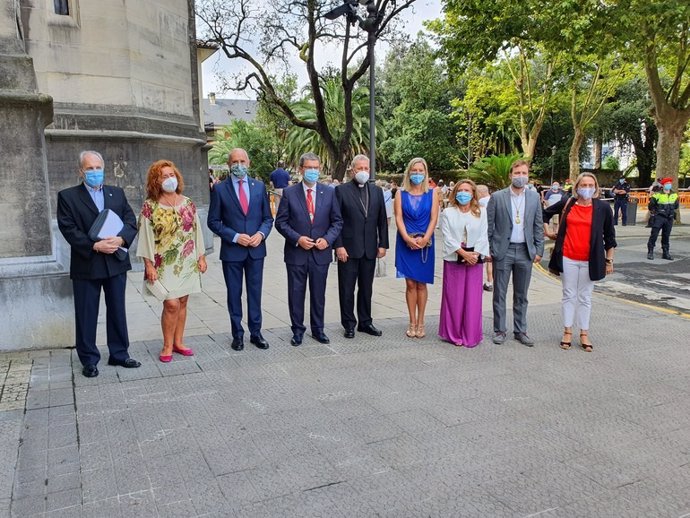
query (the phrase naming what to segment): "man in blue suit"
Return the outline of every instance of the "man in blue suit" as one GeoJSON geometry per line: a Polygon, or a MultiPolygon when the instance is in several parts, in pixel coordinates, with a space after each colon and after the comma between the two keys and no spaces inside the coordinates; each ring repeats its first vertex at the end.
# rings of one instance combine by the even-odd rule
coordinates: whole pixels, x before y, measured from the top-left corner
{"type": "Polygon", "coordinates": [[[244,348],[244,329],[242,325],[242,306],[241,302],[243,273],[245,278],[247,290],[247,321],[250,333],[250,342],[260,349],[266,349],[270,346],[261,334],[262,317],[261,308],[261,301],[264,259],[266,255],[265,240],[269,235],[273,222],[266,188],[262,182],[248,176],[250,161],[245,149],[236,148],[229,153],[228,164],[231,174],[211,191],[211,199],[207,221],[208,227],[221,238],[221,249],[220,254],[227,291],[227,298],[233,339],[231,347],[238,352],[244,348]]]}
{"type": "Polygon", "coordinates": [[[137,233],[136,218],[121,188],[104,184],[104,159],[97,151],[83,151],[79,158],[79,171],[83,183],[58,192],[57,220],[59,229],[71,248],[70,275],[73,285],[75,312],[76,351],[83,366],[82,374],[87,377],[96,377],[99,373],[97,365],[100,360],[100,353],[95,343],[101,290],[103,290],[106,304],[107,345],[109,350],[108,364],[137,369],[142,364],[128,355],[129,341],[126,319],[125,298],[127,271],[131,270],[129,254],[115,254],[121,248],[129,248],[137,233]],[[94,241],[89,236],[89,232],[99,213],[105,209],[110,209],[118,215],[124,225],[117,235],[94,241]]]}
{"type": "Polygon", "coordinates": [[[329,266],[333,255],[332,246],[339,235],[343,225],[340,209],[335,197],[334,189],[319,183],[320,169],[320,159],[314,153],[305,153],[300,157],[299,169],[304,181],[285,189],[276,216],[276,230],[285,237],[284,257],[288,275],[288,301],[293,335],[291,341],[292,346],[301,345],[305,328],[303,323],[307,282],[310,290],[310,325],[313,338],[324,345],[331,342],[324,332],[324,313],[326,284],[329,266]]]}

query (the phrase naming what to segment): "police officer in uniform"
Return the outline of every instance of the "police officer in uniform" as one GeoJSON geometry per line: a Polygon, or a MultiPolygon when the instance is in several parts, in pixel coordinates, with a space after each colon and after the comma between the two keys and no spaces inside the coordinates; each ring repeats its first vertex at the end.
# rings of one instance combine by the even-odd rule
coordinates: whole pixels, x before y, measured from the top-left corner
{"type": "Polygon", "coordinates": [[[651,215],[650,224],[652,229],[648,244],[648,252],[647,259],[654,260],[654,249],[657,238],[660,231],[662,232],[661,247],[662,245],[662,258],[668,260],[674,260],[670,254],[670,235],[676,212],[679,208],[679,204],[678,193],[672,192],[673,182],[671,178],[664,178],[660,180],[662,190],[653,194],[650,199],[649,207],[649,211],[651,215]]]}

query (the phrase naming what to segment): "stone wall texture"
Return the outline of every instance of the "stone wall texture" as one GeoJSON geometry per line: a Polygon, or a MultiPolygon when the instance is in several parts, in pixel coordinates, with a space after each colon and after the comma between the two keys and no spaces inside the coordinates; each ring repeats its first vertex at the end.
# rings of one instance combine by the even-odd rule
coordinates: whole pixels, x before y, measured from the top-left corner
{"type": "MultiPolygon", "coordinates": [[[[209,199],[207,179],[206,140],[199,123],[196,45],[192,0],[69,0],[70,15],[55,15],[52,0],[7,0],[0,3],[0,165],[0,213],[4,223],[0,227],[0,299],[7,310],[0,313],[0,329],[12,329],[0,338],[0,350],[35,348],[73,345],[73,309],[69,265],[69,247],[57,230],[55,219],[57,192],[78,182],[78,154],[87,148],[99,151],[105,158],[106,182],[124,188],[134,212],[138,212],[145,196],[145,176],[150,163],[162,158],[173,160],[185,176],[186,193],[205,215],[209,199]]],[[[209,230],[205,229],[208,244],[212,243],[209,230]]]]}

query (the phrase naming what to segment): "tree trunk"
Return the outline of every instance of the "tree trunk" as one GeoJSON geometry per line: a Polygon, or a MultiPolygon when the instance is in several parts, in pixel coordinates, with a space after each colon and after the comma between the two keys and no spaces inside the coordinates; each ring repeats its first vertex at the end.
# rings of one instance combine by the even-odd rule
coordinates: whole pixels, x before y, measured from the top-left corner
{"type": "MultiPolygon", "coordinates": [[[[684,113],[677,110],[667,110],[676,116],[665,119],[657,118],[656,122],[659,135],[657,150],[657,163],[656,176],[657,180],[665,177],[669,177],[673,179],[673,188],[677,193],[681,145],[683,141],[683,132],[688,120],[688,116],[680,117],[684,113]]],[[[680,210],[677,210],[675,217],[675,223],[681,223],[680,210]]]]}
{"type": "Polygon", "coordinates": [[[580,173],[579,153],[581,146],[585,139],[585,134],[579,126],[574,126],[574,134],[569,153],[569,176],[573,184],[580,173]]]}
{"type": "Polygon", "coordinates": [[[593,153],[594,154],[593,161],[593,168],[596,170],[600,170],[602,166],[602,150],[603,144],[602,139],[599,137],[594,140],[593,153]]]}
{"type": "Polygon", "coordinates": [[[684,112],[669,109],[665,111],[664,117],[656,117],[656,123],[659,134],[657,148],[657,164],[656,175],[657,179],[668,177],[673,178],[675,191],[678,187],[678,178],[681,146],[683,141],[683,132],[689,118],[690,112],[684,112]]]}
{"type": "Polygon", "coordinates": [[[655,148],[658,137],[658,133],[654,124],[650,121],[645,123],[644,132],[644,142],[642,132],[638,134],[633,133],[631,139],[634,148],[638,172],[639,172],[639,183],[638,187],[648,187],[651,183],[651,175],[655,165],[655,148]]]}

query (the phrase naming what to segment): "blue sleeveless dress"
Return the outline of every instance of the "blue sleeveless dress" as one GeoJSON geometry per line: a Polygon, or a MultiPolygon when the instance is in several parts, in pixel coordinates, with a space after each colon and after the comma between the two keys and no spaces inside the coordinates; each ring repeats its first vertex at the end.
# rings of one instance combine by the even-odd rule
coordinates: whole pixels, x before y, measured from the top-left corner
{"type": "MultiPolygon", "coordinates": [[[[398,232],[396,243],[396,256],[395,260],[396,272],[396,278],[406,278],[432,285],[434,281],[434,270],[435,258],[434,249],[435,239],[432,233],[431,246],[421,250],[412,250],[404,241],[398,232]]],[[[404,224],[408,234],[425,234],[430,222],[433,200],[433,189],[421,195],[415,196],[406,191],[399,190],[398,194],[402,196],[401,205],[404,224]]]]}

